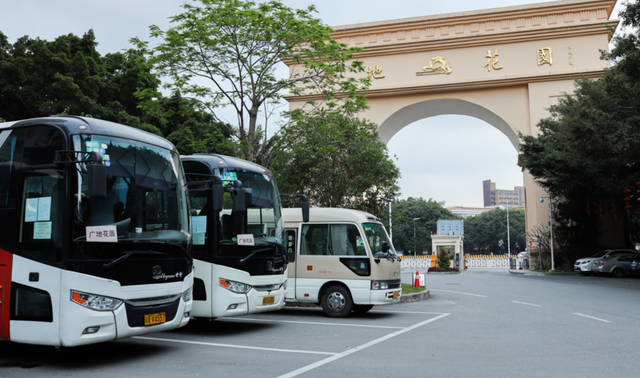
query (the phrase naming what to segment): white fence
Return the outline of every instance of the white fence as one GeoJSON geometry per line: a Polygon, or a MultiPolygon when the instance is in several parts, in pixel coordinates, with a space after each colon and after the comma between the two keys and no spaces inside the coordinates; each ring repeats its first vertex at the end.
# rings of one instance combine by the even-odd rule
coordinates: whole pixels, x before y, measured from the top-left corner
{"type": "MultiPolygon", "coordinates": [[[[509,268],[509,261],[507,255],[465,255],[466,262],[466,266],[468,269],[481,268],[509,268]]],[[[427,269],[432,266],[435,266],[435,260],[431,260],[431,256],[403,256],[401,262],[401,266],[403,270],[427,269]]]]}
{"type": "Polygon", "coordinates": [[[479,268],[509,268],[509,260],[507,256],[477,255],[470,255],[465,257],[467,261],[466,265],[468,269],[479,268]]]}

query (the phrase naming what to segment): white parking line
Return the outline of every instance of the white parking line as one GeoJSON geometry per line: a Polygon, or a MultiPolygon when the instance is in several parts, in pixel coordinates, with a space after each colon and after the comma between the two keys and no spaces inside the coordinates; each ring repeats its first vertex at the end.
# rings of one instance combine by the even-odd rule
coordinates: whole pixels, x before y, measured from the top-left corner
{"type": "Polygon", "coordinates": [[[466,295],[479,297],[486,298],[487,298],[487,296],[475,294],[462,292],[452,291],[445,290],[429,289],[431,291],[443,292],[450,293],[466,295]]]}
{"type": "Polygon", "coordinates": [[[356,352],[377,344],[399,335],[405,333],[434,321],[450,315],[449,313],[445,313],[401,330],[379,338],[372,341],[319,361],[288,373],[280,376],[277,378],[288,378],[293,377],[311,370],[347,356],[356,352]]]}
{"type": "Polygon", "coordinates": [[[379,310],[373,310],[369,312],[374,313],[400,313],[417,314],[436,315],[442,314],[438,312],[429,312],[409,311],[403,311],[385,310],[381,309],[379,310]]]}
{"type": "Polygon", "coordinates": [[[526,305],[537,307],[543,307],[540,305],[534,304],[523,302],[515,301],[511,301],[514,303],[526,305]]]}
{"type": "Polygon", "coordinates": [[[598,318],[591,316],[586,315],[578,313],[574,313],[572,314],[576,315],[592,319],[603,322],[608,323],[612,323],[612,321],[610,321],[603,319],[598,318]]]}
{"type": "Polygon", "coordinates": [[[212,346],[217,347],[238,348],[242,349],[263,350],[275,352],[298,353],[306,354],[335,355],[338,353],[325,352],[313,351],[297,350],[283,349],[273,348],[257,347],[236,345],[215,343],[202,342],[182,340],[171,339],[165,338],[158,338],[138,336],[134,336],[133,338],[138,339],[169,342],[178,343],[198,345],[212,346]]]}
{"type": "Polygon", "coordinates": [[[364,325],[357,324],[335,323],[313,322],[296,321],[276,320],[254,318],[250,318],[243,317],[239,318],[216,319],[219,320],[236,321],[241,320],[266,322],[287,323],[303,324],[314,325],[337,326],[357,327],[374,328],[399,329],[403,329],[403,327],[386,326],[364,325]]]}

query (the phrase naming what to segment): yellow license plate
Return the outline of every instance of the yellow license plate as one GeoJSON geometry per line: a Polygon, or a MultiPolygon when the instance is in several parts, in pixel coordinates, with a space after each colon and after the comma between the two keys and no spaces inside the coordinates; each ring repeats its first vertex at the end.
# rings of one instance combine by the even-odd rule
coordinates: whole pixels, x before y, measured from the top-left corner
{"type": "Polygon", "coordinates": [[[262,305],[270,305],[274,304],[274,301],[275,297],[273,296],[269,296],[271,297],[263,297],[262,305]]]}
{"type": "Polygon", "coordinates": [[[399,291],[397,291],[393,293],[393,298],[395,299],[399,297],[399,291]]]}
{"type": "Polygon", "coordinates": [[[144,322],[145,326],[149,325],[160,324],[166,322],[166,313],[162,312],[162,313],[149,314],[144,316],[144,322]]]}

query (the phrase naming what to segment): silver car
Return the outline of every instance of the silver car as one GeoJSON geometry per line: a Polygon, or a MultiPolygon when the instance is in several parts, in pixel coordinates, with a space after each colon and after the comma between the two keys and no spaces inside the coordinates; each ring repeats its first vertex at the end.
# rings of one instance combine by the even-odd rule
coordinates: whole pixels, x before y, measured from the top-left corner
{"type": "Polygon", "coordinates": [[[638,257],[638,253],[628,253],[626,254],[617,254],[604,257],[600,260],[592,263],[592,272],[596,275],[610,275],[616,278],[620,278],[631,274],[630,267],[632,262],[638,257]]]}
{"type": "Polygon", "coordinates": [[[590,257],[582,258],[577,260],[574,264],[574,271],[579,272],[586,276],[590,275],[592,272],[592,264],[596,261],[601,261],[605,257],[620,254],[637,253],[639,252],[634,250],[628,249],[609,249],[601,251],[590,257]]]}

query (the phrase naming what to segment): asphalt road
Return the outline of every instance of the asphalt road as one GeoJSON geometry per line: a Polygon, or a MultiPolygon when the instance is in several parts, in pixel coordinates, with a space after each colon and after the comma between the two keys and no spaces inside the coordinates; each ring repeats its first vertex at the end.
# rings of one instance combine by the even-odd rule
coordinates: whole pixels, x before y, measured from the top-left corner
{"type": "Polygon", "coordinates": [[[431,293],[430,300],[375,308],[367,314],[343,319],[326,318],[320,310],[311,308],[287,309],[278,312],[209,321],[196,320],[179,330],[90,346],[57,350],[53,348],[0,343],[0,377],[295,377],[491,377],[638,377],[640,329],[640,279],[616,279],[603,277],[510,275],[504,269],[470,270],[460,275],[427,275],[426,281],[431,293]]]}

